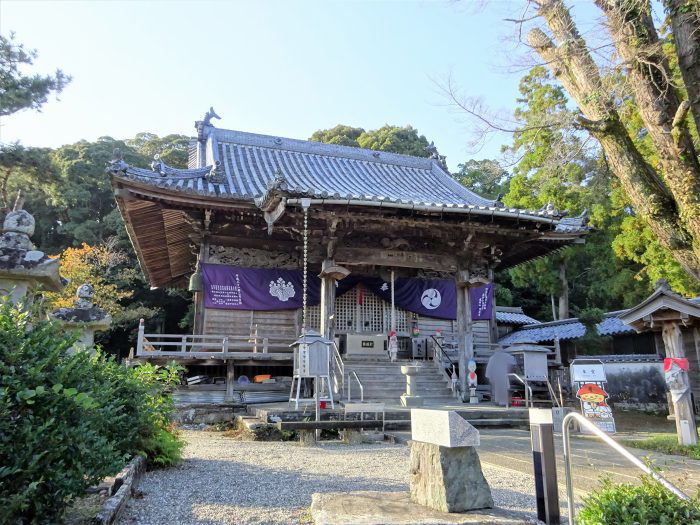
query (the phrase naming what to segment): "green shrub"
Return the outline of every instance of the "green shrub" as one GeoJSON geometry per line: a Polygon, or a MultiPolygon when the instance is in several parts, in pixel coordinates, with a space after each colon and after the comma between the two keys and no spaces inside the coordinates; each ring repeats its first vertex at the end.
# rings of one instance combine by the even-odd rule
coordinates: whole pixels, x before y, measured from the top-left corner
{"type": "Polygon", "coordinates": [[[143,449],[142,452],[148,459],[149,465],[156,467],[167,467],[175,465],[181,458],[181,453],[185,443],[180,439],[176,430],[171,428],[161,428],[154,434],[148,437],[144,440],[142,445],[143,449]]]}
{"type": "Polygon", "coordinates": [[[165,466],[177,461],[182,444],[169,427],[173,404],[168,388],[177,382],[178,367],[157,367],[149,365],[128,369],[109,358],[84,352],[66,353],[76,339],[49,322],[33,319],[31,314],[3,303],[0,307],[0,523],[56,523],[71,500],[83,494],[86,488],[121,469],[129,457],[140,452],[150,453],[149,462],[165,466]]]}
{"type": "Polygon", "coordinates": [[[650,476],[643,475],[641,485],[625,484],[615,484],[608,480],[603,480],[601,488],[585,498],[583,506],[577,513],[577,525],[605,525],[609,524],[624,525],[700,525],[700,500],[697,496],[691,501],[684,501],[672,494],[650,476]]]}

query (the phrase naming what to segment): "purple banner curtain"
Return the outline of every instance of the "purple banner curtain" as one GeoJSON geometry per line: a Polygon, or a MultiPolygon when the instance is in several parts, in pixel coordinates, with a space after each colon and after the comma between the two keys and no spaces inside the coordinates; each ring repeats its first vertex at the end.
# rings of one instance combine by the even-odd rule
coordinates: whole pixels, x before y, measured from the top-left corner
{"type": "Polygon", "coordinates": [[[490,283],[477,288],[473,288],[469,290],[470,295],[471,313],[472,320],[490,320],[492,317],[494,294],[494,284],[490,283]]]}
{"type": "MultiPolygon", "coordinates": [[[[302,271],[277,269],[255,269],[216,264],[203,264],[204,304],[206,308],[257,310],[276,310],[301,308],[303,299],[303,276],[302,271]]],[[[308,282],[308,305],[314,305],[320,303],[320,278],[309,275],[308,282]]]]}
{"type": "MultiPolygon", "coordinates": [[[[399,278],[395,280],[394,293],[396,306],[415,313],[429,317],[454,320],[456,316],[456,290],[454,280],[405,278],[399,278]]],[[[386,302],[391,302],[391,283],[378,278],[364,277],[361,282],[386,302]]]]}
{"type": "MultiPolygon", "coordinates": [[[[204,304],[206,308],[229,309],[262,310],[293,309],[301,308],[303,291],[302,272],[297,270],[263,269],[246,268],[215,264],[203,264],[204,304]]],[[[452,320],[456,318],[456,292],[454,280],[400,278],[395,280],[395,303],[397,307],[425,316],[452,320]]],[[[361,283],[372,292],[387,302],[391,302],[391,284],[379,278],[373,277],[351,275],[338,282],[336,295],[340,296],[361,283]]],[[[308,305],[315,305],[320,303],[320,280],[316,275],[308,274],[308,305]]]]}

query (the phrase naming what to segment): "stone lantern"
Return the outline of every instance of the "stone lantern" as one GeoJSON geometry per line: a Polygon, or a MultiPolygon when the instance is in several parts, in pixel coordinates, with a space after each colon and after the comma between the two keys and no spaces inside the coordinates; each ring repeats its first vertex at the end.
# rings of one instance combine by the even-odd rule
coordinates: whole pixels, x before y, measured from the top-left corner
{"type": "Polygon", "coordinates": [[[3,231],[0,237],[0,295],[8,297],[10,302],[17,303],[24,300],[31,303],[33,292],[39,287],[51,291],[58,292],[63,288],[64,283],[59,274],[59,259],[47,256],[44,252],[36,250],[30,239],[34,232],[35,222],[33,216],[21,208],[22,204],[20,197],[14,209],[7,214],[3,223],[3,231]]]}
{"type": "Polygon", "coordinates": [[[84,349],[92,350],[94,346],[94,336],[97,331],[107,330],[111,326],[112,319],[110,315],[93,304],[94,290],[93,286],[89,284],[83,284],[77,288],[75,304],[70,308],[60,308],[48,314],[50,318],[59,322],[68,329],[76,329],[80,331],[80,336],[78,341],[74,345],[73,350],[84,349]]]}

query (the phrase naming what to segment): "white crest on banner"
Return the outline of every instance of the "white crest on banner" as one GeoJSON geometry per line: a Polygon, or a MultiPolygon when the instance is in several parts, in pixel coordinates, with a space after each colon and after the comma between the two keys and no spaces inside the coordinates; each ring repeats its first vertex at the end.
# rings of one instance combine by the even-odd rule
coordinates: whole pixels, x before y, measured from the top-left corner
{"type": "Polygon", "coordinates": [[[281,277],[274,281],[270,281],[269,288],[269,294],[274,297],[277,297],[280,301],[285,302],[291,298],[295,296],[295,290],[293,285],[291,281],[287,282],[281,277]]]}
{"type": "Polygon", "coordinates": [[[432,310],[438,308],[441,304],[441,296],[440,291],[434,288],[430,288],[425,290],[422,294],[421,299],[421,304],[427,309],[432,310]]]}
{"type": "Polygon", "coordinates": [[[389,288],[388,284],[385,282],[381,285],[380,290],[383,291],[387,291],[389,288]]]}

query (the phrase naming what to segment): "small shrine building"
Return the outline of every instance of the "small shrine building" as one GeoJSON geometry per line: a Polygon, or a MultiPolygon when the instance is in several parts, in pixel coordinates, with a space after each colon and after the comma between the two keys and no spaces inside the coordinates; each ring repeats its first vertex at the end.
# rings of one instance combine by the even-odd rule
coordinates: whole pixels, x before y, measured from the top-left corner
{"type": "Polygon", "coordinates": [[[386,354],[381,344],[393,328],[400,341],[400,357],[412,357],[411,335],[438,336],[454,341],[463,378],[467,356],[486,358],[498,339],[492,281],[494,273],[583,241],[588,230],[585,216],[567,217],[550,206],[540,210],[515,209],[477,195],[452,178],[438,153],[426,158],[216,128],[211,124],[212,110],[196,125],[197,137],[191,141],[188,169],[171,168],[156,158],[149,169],[126,164],[117,154],[108,167],[116,200],[145,276],[153,287],[189,287],[194,293],[195,317],[193,335],[165,334],[140,338],[137,356],[183,359],[184,363],[215,364],[219,358],[245,366],[291,365],[290,345],[306,325],[339,340],[344,354],[386,354]],[[379,348],[368,343],[355,349],[353,335],[377,335],[379,348]],[[305,260],[307,295],[303,295],[305,260]]]}

